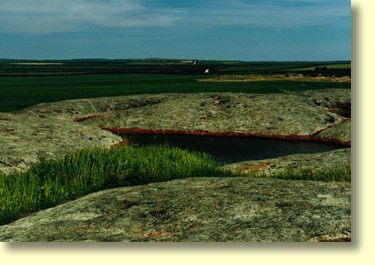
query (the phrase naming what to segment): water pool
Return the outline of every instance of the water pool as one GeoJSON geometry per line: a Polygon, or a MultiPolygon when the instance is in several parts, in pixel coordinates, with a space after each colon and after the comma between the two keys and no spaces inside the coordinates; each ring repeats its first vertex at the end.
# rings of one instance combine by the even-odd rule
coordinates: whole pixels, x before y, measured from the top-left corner
{"type": "Polygon", "coordinates": [[[303,154],[318,153],[343,148],[339,146],[331,144],[319,142],[264,139],[258,138],[226,136],[199,136],[189,135],[135,134],[122,135],[130,141],[131,146],[143,146],[167,144],[185,149],[209,153],[220,164],[224,164],[252,160],[256,160],[274,158],[287,155],[296,154],[303,154]]]}

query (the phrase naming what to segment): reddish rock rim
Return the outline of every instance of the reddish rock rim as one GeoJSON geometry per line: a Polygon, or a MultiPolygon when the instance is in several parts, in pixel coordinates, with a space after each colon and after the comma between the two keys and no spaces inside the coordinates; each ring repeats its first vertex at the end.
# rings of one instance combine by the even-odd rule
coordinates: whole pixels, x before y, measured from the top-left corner
{"type": "MultiPolygon", "coordinates": [[[[335,144],[346,147],[351,147],[351,141],[343,141],[335,139],[318,137],[314,135],[267,135],[257,134],[238,132],[229,131],[225,132],[220,132],[196,131],[170,130],[158,129],[154,130],[134,127],[132,128],[121,128],[114,127],[110,128],[101,128],[103,129],[116,134],[145,134],[168,135],[188,135],[211,136],[237,136],[257,138],[274,139],[281,140],[304,141],[318,141],[335,144]]],[[[85,117],[81,119],[84,120],[94,117],[85,117]]],[[[326,129],[321,129],[317,134],[324,131],[326,129]]]]}

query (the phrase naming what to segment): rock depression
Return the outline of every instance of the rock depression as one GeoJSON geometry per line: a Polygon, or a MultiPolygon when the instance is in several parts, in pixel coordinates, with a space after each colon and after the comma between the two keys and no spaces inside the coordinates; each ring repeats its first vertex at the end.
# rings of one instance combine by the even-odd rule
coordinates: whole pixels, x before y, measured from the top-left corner
{"type": "MultiPolygon", "coordinates": [[[[0,228],[0,241],[316,241],[350,237],[350,184],[241,178],[235,179],[222,178],[198,179],[189,179],[102,191],[32,215],[0,228]]],[[[168,133],[210,135],[241,135],[255,137],[296,140],[325,141],[349,147],[351,143],[351,119],[338,114],[337,110],[350,108],[350,90],[322,90],[294,93],[261,95],[257,94],[221,93],[137,95],[131,96],[71,100],[34,106],[19,112],[9,113],[0,113],[0,170],[6,174],[27,170],[31,164],[43,158],[61,158],[67,153],[89,147],[101,147],[105,148],[124,143],[124,139],[113,133],[168,133]]],[[[260,161],[249,161],[226,166],[232,169],[259,169],[267,174],[280,170],[306,167],[320,170],[350,164],[350,148],[317,154],[305,155],[295,155],[260,161]]]]}
{"type": "Polygon", "coordinates": [[[131,96],[73,100],[37,105],[16,113],[0,113],[0,170],[7,173],[23,170],[27,170],[29,164],[37,161],[41,158],[58,158],[67,153],[87,147],[97,146],[106,148],[121,142],[121,138],[102,129],[117,133],[168,133],[210,135],[236,135],[280,139],[325,141],[347,146],[351,146],[350,135],[351,120],[330,111],[351,103],[350,90],[323,90],[298,93],[258,95],[257,94],[223,93],[175,94],[141,95],[131,96]]]}

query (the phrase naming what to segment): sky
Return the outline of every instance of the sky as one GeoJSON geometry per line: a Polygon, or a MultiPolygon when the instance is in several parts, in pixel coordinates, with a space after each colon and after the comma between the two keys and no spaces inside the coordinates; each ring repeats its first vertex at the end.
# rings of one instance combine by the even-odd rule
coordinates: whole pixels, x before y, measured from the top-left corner
{"type": "Polygon", "coordinates": [[[67,59],[90,58],[124,59],[133,58],[163,58],[252,61],[312,61],[351,60],[351,0],[346,0],[0,0],[0,58],[25,59],[67,59]]]}

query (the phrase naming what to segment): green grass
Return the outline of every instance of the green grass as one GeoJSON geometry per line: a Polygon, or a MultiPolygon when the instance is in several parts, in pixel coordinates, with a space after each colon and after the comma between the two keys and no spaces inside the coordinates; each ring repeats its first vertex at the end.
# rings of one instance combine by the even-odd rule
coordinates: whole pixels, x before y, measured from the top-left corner
{"type": "Polygon", "coordinates": [[[337,88],[343,88],[350,89],[350,83],[282,81],[238,82],[229,83],[212,82],[197,82],[198,79],[216,76],[214,75],[175,75],[153,74],[105,74],[101,75],[88,75],[41,77],[0,77],[0,112],[4,112],[17,111],[36,104],[44,102],[54,102],[71,99],[141,94],[178,93],[222,92],[261,93],[282,93],[282,91],[298,91],[337,88]]]}
{"type": "MultiPolygon", "coordinates": [[[[58,160],[45,160],[31,166],[28,171],[10,175],[0,174],[0,225],[9,223],[30,213],[53,206],[66,201],[75,199],[80,196],[104,189],[126,186],[130,186],[190,177],[232,177],[244,175],[225,170],[215,164],[211,156],[204,153],[194,152],[166,146],[152,146],[139,148],[126,146],[119,146],[112,149],[87,149],[66,155],[64,159],[58,160]]],[[[249,177],[266,177],[282,179],[324,181],[351,182],[351,170],[349,165],[348,167],[334,169],[320,172],[309,170],[291,171],[268,176],[256,174],[245,175],[249,177]]]]}
{"type": "Polygon", "coordinates": [[[80,196],[104,189],[125,186],[131,186],[182,178],[205,176],[233,176],[233,173],[218,168],[211,157],[207,154],[189,151],[171,147],[152,146],[140,148],[122,146],[111,149],[98,149],[84,150],[66,155],[63,160],[46,160],[34,165],[26,172],[10,175],[0,174],[0,225],[13,221],[29,213],[57,205],[62,202],[74,199],[80,196]]]}

